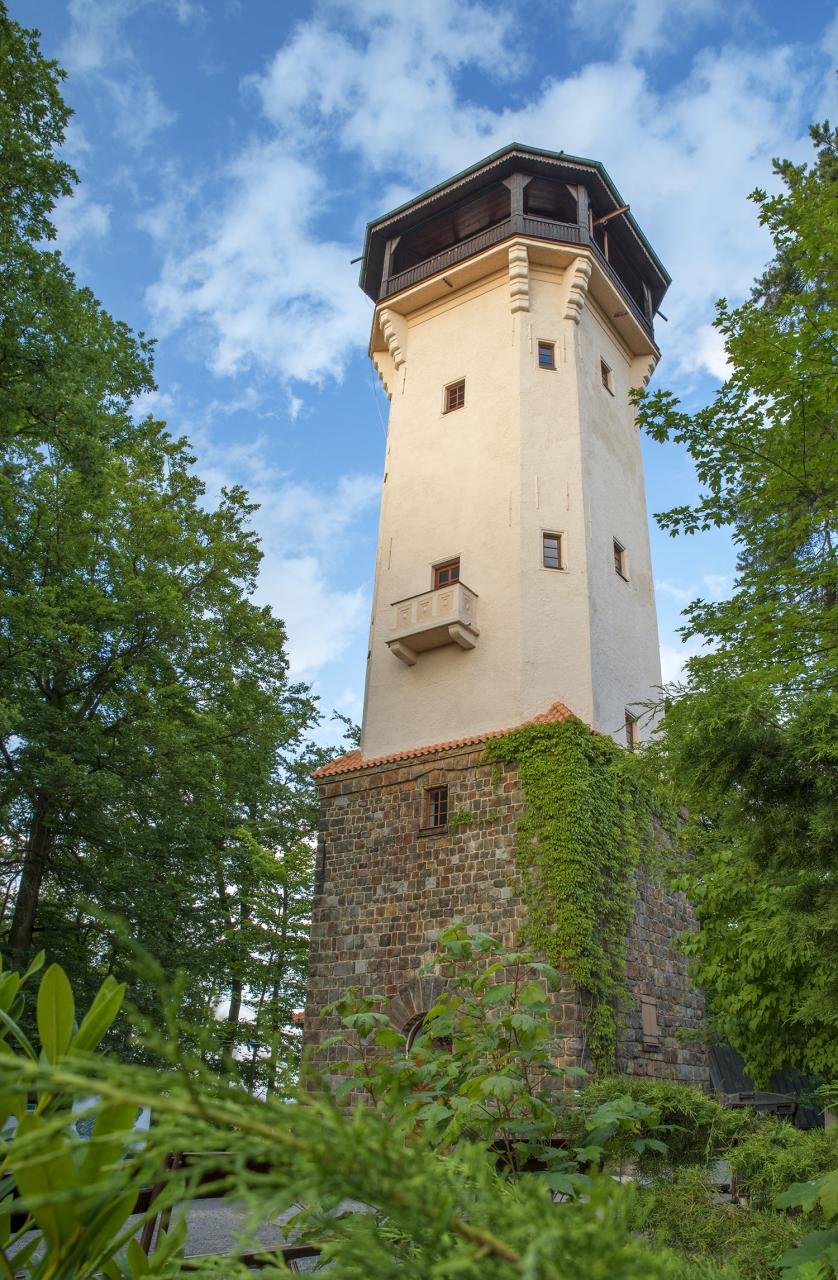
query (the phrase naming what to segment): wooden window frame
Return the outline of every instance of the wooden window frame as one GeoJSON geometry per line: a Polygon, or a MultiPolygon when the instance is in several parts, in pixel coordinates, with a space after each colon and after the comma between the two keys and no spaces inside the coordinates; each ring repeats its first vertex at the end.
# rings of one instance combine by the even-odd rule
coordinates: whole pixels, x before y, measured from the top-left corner
{"type": "Polygon", "coordinates": [[[460,557],[458,556],[433,566],[433,590],[437,590],[451,586],[460,580],[460,557]],[[439,577],[442,572],[453,569],[456,566],[456,575],[451,577],[445,582],[440,582],[439,577]]]}
{"type": "Polygon", "coordinates": [[[612,396],[614,395],[613,380],[613,370],[601,356],[600,361],[600,373],[602,385],[612,396]]]}
{"type": "Polygon", "coordinates": [[[537,361],[539,369],[542,369],[555,371],[556,367],[555,350],[555,343],[550,341],[542,340],[538,340],[537,345],[537,361]],[[542,362],[542,351],[549,353],[549,363],[542,362]]]}
{"type": "Polygon", "coordinates": [[[639,1000],[641,1019],[641,1029],[644,1048],[659,1048],[661,1043],[660,1030],[658,1020],[658,1001],[655,997],[640,996],[639,1000]]]}
{"type": "Polygon", "coordinates": [[[426,788],[423,800],[422,830],[446,830],[448,823],[449,789],[447,785],[426,788]],[[441,812],[443,820],[438,820],[441,812]]]}
{"type": "Polygon", "coordinates": [[[464,407],[465,403],[465,378],[461,378],[445,386],[443,396],[443,414],[454,412],[464,407]]]}
{"type": "Polygon", "coordinates": [[[616,538],[612,538],[614,567],[615,573],[625,581],[629,580],[626,548],[616,538]]]}
{"type": "Polygon", "coordinates": [[[639,744],[639,732],[638,730],[639,718],[627,709],[625,709],[625,722],[626,744],[629,751],[634,751],[639,744]]]}
{"type": "Polygon", "coordinates": [[[554,531],[542,530],[542,554],[541,558],[542,568],[546,569],[552,572],[564,571],[566,567],[565,561],[564,534],[554,531]],[[558,565],[547,564],[545,556],[546,544],[548,540],[555,541],[558,545],[558,565]]]}

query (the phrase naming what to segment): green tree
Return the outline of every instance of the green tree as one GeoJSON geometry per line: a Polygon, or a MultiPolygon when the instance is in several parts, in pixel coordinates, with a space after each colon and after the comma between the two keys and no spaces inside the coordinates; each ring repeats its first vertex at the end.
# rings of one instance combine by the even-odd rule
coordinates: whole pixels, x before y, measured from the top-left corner
{"type": "MultiPolygon", "coordinates": [[[[61,70],[40,56],[36,34],[18,27],[0,4],[0,146],[5,178],[0,200],[0,519],[0,806],[4,944],[19,966],[37,945],[64,961],[81,992],[92,995],[105,972],[127,972],[131,939],[141,941],[167,972],[184,965],[184,1014],[200,1024],[227,998],[235,1008],[239,939],[225,899],[258,877],[242,873],[240,830],[257,829],[284,804],[304,825],[273,828],[290,857],[311,829],[311,789],[296,797],[306,731],[316,712],[307,687],[289,684],[283,623],[251,601],[261,554],[249,521],[253,510],[241,488],[225,490],[216,506],[209,506],[187,443],[151,417],[136,422],[131,405],[153,386],[152,343],[109,316],[45,243],[54,234],[48,217],[56,199],[71,192],[75,174],[56,157],[69,114],[60,96],[61,70]],[[116,914],[128,923],[121,932],[103,921],[116,914]]],[[[137,979],[131,997],[150,1008],[152,991],[137,979]]]]}
{"type": "Polygon", "coordinates": [[[838,312],[838,140],[827,124],[811,130],[817,156],[812,166],[774,162],[783,184],[778,194],[754,193],[761,223],[771,231],[777,254],[747,302],[735,309],[720,301],[715,324],[724,338],[731,371],[709,406],[691,415],[666,391],[640,401],[639,422],[658,441],[673,440],[687,446],[702,490],[698,502],[662,513],[657,522],[674,535],[728,526],[739,554],[731,598],[715,603],[698,600],[688,607],[683,635],[702,639],[704,650],[688,662],[684,686],[674,691],[653,756],[690,815],[682,837],[695,856],[683,880],[699,915],[700,931],[687,944],[698,983],[709,993],[714,1025],[744,1056],[749,1070],[762,1082],[785,1065],[838,1078],[838,848],[836,844],[836,637],[838,633],[838,567],[836,560],[838,481],[835,422],[838,312]]]}

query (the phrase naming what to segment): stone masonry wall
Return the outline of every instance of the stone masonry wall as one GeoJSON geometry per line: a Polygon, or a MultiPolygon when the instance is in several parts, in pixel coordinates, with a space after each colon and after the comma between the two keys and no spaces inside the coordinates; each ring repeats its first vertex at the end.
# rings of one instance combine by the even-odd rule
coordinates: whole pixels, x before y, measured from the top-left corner
{"type": "MultiPolygon", "coordinates": [[[[319,783],[321,809],[304,1042],[324,1068],[337,1051],[316,1054],[319,1043],[338,1028],[336,1020],[321,1017],[322,1006],[340,997],[349,986],[390,997],[396,1018],[403,1026],[431,1005],[437,984],[418,972],[434,956],[439,932],[461,920],[514,946],[525,917],[525,907],[516,886],[515,834],[523,797],[516,767],[487,764],[480,745],[324,778],[319,783]],[[469,813],[470,821],[435,830],[422,830],[426,789],[447,785],[450,816],[469,813]]],[[[618,1043],[619,1070],[705,1084],[707,1057],[701,1048],[678,1045],[675,1031],[698,1026],[703,1012],[702,998],[687,982],[685,961],[672,944],[673,936],[692,925],[687,902],[640,874],[637,913],[629,936],[628,981],[631,996],[618,1043]],[[639,997],[655,1000],[660,1044],[651,1046],[644,1041],[639,997]]],[[[578,1062],[582,1054],[580,1009],[576,994],[569,990],[558,994],[556,1007],[565,1037],[565,1062],[578,1062]]]]}

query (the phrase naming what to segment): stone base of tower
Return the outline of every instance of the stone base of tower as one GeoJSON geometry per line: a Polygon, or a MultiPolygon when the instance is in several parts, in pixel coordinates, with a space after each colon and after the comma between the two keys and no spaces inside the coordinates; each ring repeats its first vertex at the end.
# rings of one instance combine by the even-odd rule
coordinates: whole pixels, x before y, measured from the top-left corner
{"type": "MultiPolygon", "coordinates": [[[[433,979],[421,976],[422,967],[435,957],[438,934],[454,922],[463,922],[515,946],[527,912],[519,892],[515,854],[516,825],[524,800],[517,767],[486,763],[482,740],[402,754],[402,759],[364,764],[350,758],[327,767],[319,775],[320,821],[304,1041],[318,1067],[326,1070],[339,1049],[318,1051],[319,1044],[338,1029],[336,1018],[324,1018],[320,1010],[351,987],[390,998],[395,1019],[405,1027],[431,1006],[437,989],[433,979]],[[432,829],[425,828],[429,789],[448,787],[448,825],[432,829]]],[[[704,1010],[703,998],[688,981],[685,959],[674,944],[679,934],[695,926],[689,904],[682,895],[663,888],[641,870],[634,916],[628,939],[627,984],[629,999],[618,1034],[617,1069],[621,1072],[707,1085],[707,1054],[701,1046],[682,1043],[679,1033],[700,1028],[704,1010]],[[658,1044],[651,1043],[650,1019],[656,1027],[658,1044]]],[[[560,992],[555,1003],[565,1039],[564,1065],[582,1063],[581,1011],[575,991],[560,992]]]]}

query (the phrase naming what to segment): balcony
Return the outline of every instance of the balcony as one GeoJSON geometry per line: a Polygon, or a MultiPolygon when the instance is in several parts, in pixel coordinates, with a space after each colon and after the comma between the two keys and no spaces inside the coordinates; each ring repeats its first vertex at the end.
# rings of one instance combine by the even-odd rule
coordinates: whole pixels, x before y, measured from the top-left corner
{"type": "Polygon", "coordinates": [[[382,278],[377,299],[382,301],[404,290],[447,270],[473,256],[516,235],[524,236],[591,249],[599,265],[617,289],[632,316],[641,324],[647,333],[653,334],[652,312],[643,309],[587,228],[547,218],[524,215],[513,215],[492,226],[409,268],[382,278]]]}
{"type": "Polygon", "coordinates": [[[390,634],[387,639],[388,646],[393,654],[408,666],[414,666],[420,653],[454,643],[464,650],[474,649],[479,633],[477,622],[477,595],[461,582],[455,583],[393,603],[390,608],[390,634]]]}

